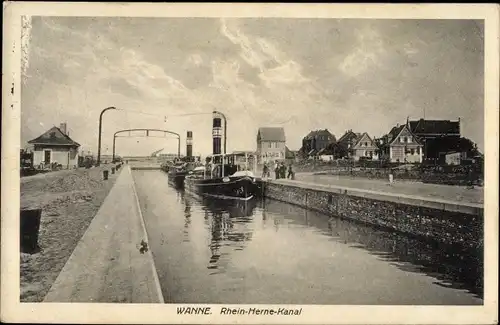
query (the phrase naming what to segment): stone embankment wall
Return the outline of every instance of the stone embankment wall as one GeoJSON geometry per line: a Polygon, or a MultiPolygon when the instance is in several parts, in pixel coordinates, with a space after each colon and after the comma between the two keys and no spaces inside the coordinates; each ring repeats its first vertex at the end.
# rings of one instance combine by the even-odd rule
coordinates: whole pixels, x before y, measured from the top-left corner
{"type": "Polygon", "coordinates": [[[287,184],[272,181],[265,183],[264,195],[269,198],[293,204],[329,215],[348,219],[376,226],[390,229],[411,235],[425,238],[448,244],[459,244],[469,247],[481,247],[483,235],[483,209],[481,204],[460,204],[452,202],[440,201],[386,193],[380,193],[371,191],[335,188],[329,186],[305,184],[287,184]]]}

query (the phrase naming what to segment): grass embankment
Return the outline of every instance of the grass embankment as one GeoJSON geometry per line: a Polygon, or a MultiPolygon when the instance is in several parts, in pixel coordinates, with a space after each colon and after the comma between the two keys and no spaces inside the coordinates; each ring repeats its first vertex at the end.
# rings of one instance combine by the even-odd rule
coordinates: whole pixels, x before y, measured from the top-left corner
{"type": "Polygon", "coordinates": [[[41,302],[50,288],[99,209],[114,183],[119,172],[113,176],[110,171],[108,181],[102,181],[102,171],[106,168],[110,170],[110,165],[89,169],[67,170],[21,178],[21,208],[43,208],[42,213],[39,236],[39,244],[41,251],[35,254],[31,255],[21,253],[20,268],[20,296],[21,302],[41,302]]]}

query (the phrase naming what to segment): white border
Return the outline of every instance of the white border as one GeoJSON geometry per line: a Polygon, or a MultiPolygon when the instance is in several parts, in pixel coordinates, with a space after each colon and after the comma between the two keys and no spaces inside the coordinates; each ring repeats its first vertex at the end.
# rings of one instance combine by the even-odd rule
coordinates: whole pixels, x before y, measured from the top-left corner
{"type": "MultiPolygon", "coordinates": [[[[5,62],[2,79],[4,92],[2,107],[2,192],[1,219],[1,320],[6,322],[111,323],[198,323],[202,324],[215,323],[287,323],[322,324],[326,322],[336,324],[369,324],[373,323],[396,324],[490,324],[498,322],[498,232],[498,162],[499,56],[499,10],[497,5],[406,4],[402,5],[388,4],[377,5],[371,4],[214,4],[207,3],[183,4],[54,3],[4,2],[4,38],[3,55],[5,62]],[[486,170],[485,199],[485,277],[485,306],[466,307],[424,306],[304,306],[302,316],[219,316],[215,314],[208,316],[182,316],[176,314],[176,305],[96,304],[19,303],[19,196],[20,102],[20,29],[22,15],[81,16],[192,17],[223,17],[354,18],[421,19],[485,19],[485,25],[485,166],[486,170]]],[[[217,305],[212,305],[214,311],[220,310],[217,305]]]]}

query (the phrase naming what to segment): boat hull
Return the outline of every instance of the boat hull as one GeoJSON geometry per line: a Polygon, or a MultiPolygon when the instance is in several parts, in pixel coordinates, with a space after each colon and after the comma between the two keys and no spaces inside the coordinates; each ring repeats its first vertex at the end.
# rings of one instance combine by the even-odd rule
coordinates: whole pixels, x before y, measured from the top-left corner
{"type": "Polygon", "coordinates": [[[225,199],[248,200],[261,196],[262,192],[262,188],[260,180],[247,176],[241,177],[231,177],[223,179],[219,178],[213,179],[196,179],[187,177],[184,181],[184,188],[187,190],[206,197],[210,197],[220,199],[225,199]]]}

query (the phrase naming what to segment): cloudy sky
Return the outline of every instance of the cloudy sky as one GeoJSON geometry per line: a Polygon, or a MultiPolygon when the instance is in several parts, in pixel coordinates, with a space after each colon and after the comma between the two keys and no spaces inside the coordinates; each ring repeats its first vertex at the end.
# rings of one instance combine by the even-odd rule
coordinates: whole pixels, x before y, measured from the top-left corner
{"type": "MultiPolygon", "coordinates": [[[[116,106],[123,110],[106,112],[103,125],[103,153],[111,153],[113,132],[128,128],[154,128],[170,130],[181,134],[183,152],[186,130],[193,130],[195,140],[195,153],[211,153],[211,111],[216,109],[226,113],[228,120],[228,150],[255,150],[257,129],[261,126],[281,126],[285,128],[288,146],[292,149],[300,148],[302,137],[312,129],[326,128],[339,137],[348,129],[378,137],[388,132],[393,125],[422,117],[438,119],[461,119],[463,135],[470,138],[483,148],[483,118],[484,54],[482,22],[461,20],[280,19],[272,18],[250,19],[178,18],[119,18],[33,17],[27,28],[30,39],[26,44],[25,76],[22,91],[22,142],[29,140],[61,122],[67,122],[71,137],[86,150],[96,151],[99,112],[105,107],[116,106]]],[[[117,144],[118,154],[148,154],[157,149],[175,152],[177,144],[175,138],[120,138],[117,144]]]]}

